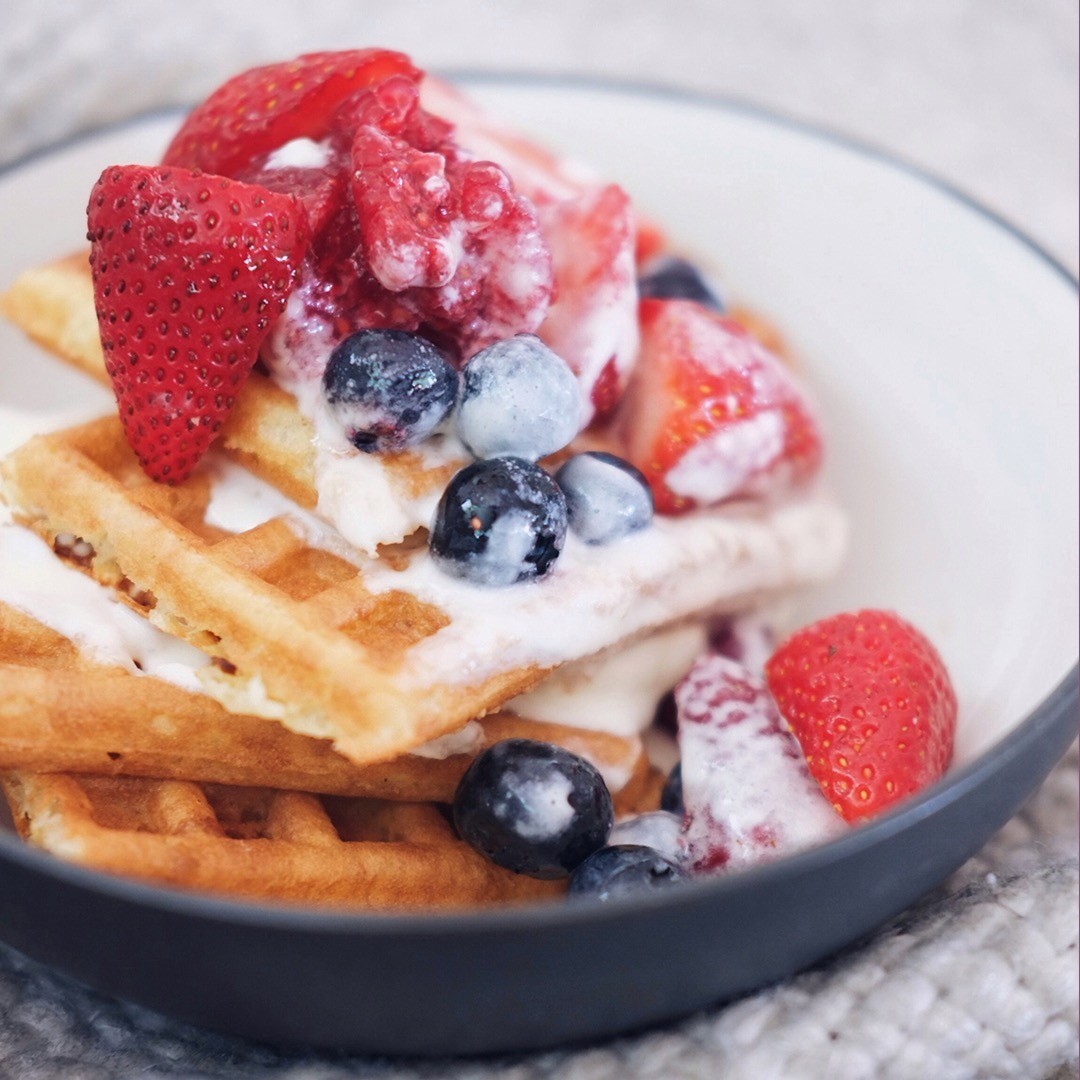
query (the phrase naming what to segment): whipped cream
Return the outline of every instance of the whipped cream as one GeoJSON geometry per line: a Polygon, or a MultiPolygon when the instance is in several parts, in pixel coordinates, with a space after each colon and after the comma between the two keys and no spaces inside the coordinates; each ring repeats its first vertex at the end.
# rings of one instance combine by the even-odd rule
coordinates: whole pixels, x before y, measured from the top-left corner
{"type": "Polygon", "coordinates": [[[542,580],[499,589],[483,589],[444,573],[425,550],[417,553],[403,571],[375,562],[364,569],[365,586],[374,592],[401,589],[443,610],[451,623],[409,650],[404,676],[418,687],[453,679],[468,685],[511,667],[550,667],[593,655],[636,634],[735,605],[744,606],[757,594],[824,579],[838,569],[846,544],[846,521],[841,511],[822,493],[807,491],[778,505],[748,504],[655,519],[652,526],[603,547],[590,547],[570,535],[553,571],[542,580]]]}
{"type": "Polygon", "coordinates": [[[564,665],[533,690],[511,700],[503,706],[503,710],[533,719],[626,736],[637,734],[651,725],[659,699],[678,682],[705,647],[708,635],[704,624],[696,623],[662,630],[627,645],[609,650],[596,657],[564,665]]]}
{"type": "Polygon", "coordinates": [[[153,627],[146,619],[111,597],[110,593],[77,570],[65,565],[35,533],[9,522],[0,523],[0,600],[68,638],[86,655],[99,663],[123,668],[131,673],[151,675],[190,691],[199,691],[201,686],[197,673],[211,661],[196,648],[153,627]]]}

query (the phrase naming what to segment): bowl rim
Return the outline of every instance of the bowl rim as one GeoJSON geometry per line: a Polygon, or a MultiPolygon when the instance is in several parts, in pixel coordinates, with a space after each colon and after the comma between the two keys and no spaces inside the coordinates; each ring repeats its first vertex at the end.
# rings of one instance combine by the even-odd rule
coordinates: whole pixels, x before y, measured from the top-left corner
{"type": "MultiPolygon", "coordinates": [[[[1080,709],[1080,664],[1075,662],[1049,694],[1005,735],[964,766],[892,811],[818,847],[728,877],[695,879],[674,890],[608,904],[538,903],[454,913],[352,913],[220,897],[149,884],[77,866],[23,843],[11,830],[0,829],[0,862],[9,861],[62,883],[123,902],[204,920],[285,932],[387,936],[402,934],[466,936],[544,928],[582,927],[663,910],[676,917],[680,911],[748,889],[771,888],[854,857],[953,804],[1059,728],[1080,709]]],[[[441,78],[477,85],[507,85],[578,90],[638,97],[738,114],[766,124],[825,142],[882,163],[943,194],[1012,237],[1077,292],[1080,281],[1057,257],[1009,219],[934,172],[874,143],[737,96],[690,90],[664,83],[545,71],[456,68],[437,71],[441,78]]],[[[143,111],[117,121],[89,127],[35,149],[0,166],[0,180],[44,158],[119,131],[179,114],[184,107],[170,106],[143,111]]]]}

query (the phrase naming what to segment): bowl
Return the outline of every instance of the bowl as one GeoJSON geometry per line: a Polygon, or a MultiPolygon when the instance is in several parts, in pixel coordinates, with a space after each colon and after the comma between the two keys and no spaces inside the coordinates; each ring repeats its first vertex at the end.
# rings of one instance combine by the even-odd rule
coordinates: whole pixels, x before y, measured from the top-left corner
{"type": "MultiPolygon", "coordinates": [[[[860,606],[894,607],[928,633],[947,660],[961,701],[956,760],[947,777],[918,798],[821,848],[737,875],[698,881],[658,896],[610,904],[567,904],[458,915],[351,915],[228,901],[108,877],[54,860],[0,829],[0,938],[103,991],[193,1023],[259,1040],[396,1054],[454,1054],[533,1049],[592,1039],[660,1022],[789,976],[858,939],[926,893],[980,848],[1036,788],[1075,737],[1077,705],[1077,292],[1072,276],[1021,233],[955,190],[879,152],[742,105],[639,87],[539,77],[472,76],[462,80],[478,99],[511,122],[619,180],[691,253],[716,266],[729,294],[769,315],[792,343],[826,418],[830,480],[852,514],[852,556],[840,579],[805,599],[804,618],[860,606]]],[[[155,159],[178,121],[172,113],[97,132],[15,164],[0,177],[0,287],[23,269],[74,249],[84,234],[85,195],[105,164],[155,159]]],[[[0,331],[0,406],[66,416],[108,407],[110,397],[3,327],[0,331]]]]}

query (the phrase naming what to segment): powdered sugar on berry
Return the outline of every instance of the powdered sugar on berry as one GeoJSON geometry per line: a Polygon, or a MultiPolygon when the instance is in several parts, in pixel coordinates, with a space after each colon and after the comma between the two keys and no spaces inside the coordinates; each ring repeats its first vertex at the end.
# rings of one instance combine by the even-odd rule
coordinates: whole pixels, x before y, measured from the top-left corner
{"type": "Polygon", "coordinates": [[[767,861],[820,844],[844,831],[845,826],[809,772],[802,751],[778,711],[763,681],[735,662],[714,653],[703,654],[676,690],[685,810],[682,840],[685,858],[697,872],[728,871],[767,861]]]}

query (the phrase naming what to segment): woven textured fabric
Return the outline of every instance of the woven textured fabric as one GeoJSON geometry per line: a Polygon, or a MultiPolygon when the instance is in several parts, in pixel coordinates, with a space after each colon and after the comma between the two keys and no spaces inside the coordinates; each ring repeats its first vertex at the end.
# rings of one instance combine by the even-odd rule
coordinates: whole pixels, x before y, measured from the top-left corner
{"type": "MultiPolygon", "coordinates": [[[[434,67],[584,71],[734,94],[849,131],[927,164],[1012,215],[1070,263],[1076,259],[1076,6],[1059,0],[936,0],[897,5],[886,0],[730,0],[667,5],[660,19],[651,0],[502,0],[498,6],[461,0],[313,5],[287,0],[188,1],[165,10],[131,0],[55,5],[9,0],[0,47],[0,160],[7,160],[77,131],[157,106],[195,99],[238,67],[307,49],[380,43],[402,47],[434,67]]],[[[278,1052],[194,1030],[95,994],[0,947],[0,1080],[177,1076],[331,1080],[350,1078],[484,1080],[771,1080],[942,1080],[1007,1077],[1060,1080],[1077,1075],[1077,757],[1075,747],[1026,809],[944,887],[867,942],[792,981],[654,1032],[579,1051],[477,1063],[405,1063],[278,1052]]]]}

